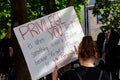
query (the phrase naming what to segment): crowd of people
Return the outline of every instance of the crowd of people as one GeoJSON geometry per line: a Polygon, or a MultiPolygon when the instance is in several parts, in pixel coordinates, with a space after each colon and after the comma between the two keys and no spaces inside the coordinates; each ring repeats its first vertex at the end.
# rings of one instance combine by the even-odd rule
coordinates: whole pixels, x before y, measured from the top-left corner
{"type": "MultiPolygon", "coordinates": [[[[120,58],[120,35],[118,34],[118,30],[110,29],[112,30],[105,31],[107,32],[102,32],[98,34],[97,39],[95,42],[93,41],[91,36],[84,36],[82,41],[79,46],[78,50],[78,54],[79,64],[81,64],[77,68],[69,70],[64,73],[60,79],[61,80],[119,80],[119,76],[120,62],[119,64],[120,58]],[[96,62],[98,60],[100,61],[98,61],[96,65],[96,62]],[[95,44],[97,45],[94,45],[95,44]]],[[[56,65],[55,69],[52,74],[52,80],[57,80],[58,73],[59,71],[56,65]]]]}
{"type": "MultiPolygon", "coordinates": [[[[66,71],[64,71],[60,76],[59,73],[60,70],[58,70],[57,65],[52,73],[51,78],[53,80],[58,80],[58,78],[61,80],[119,80],[119,74],[120,62],[119,64],[120,58],[120,36],[117,31],[112,29],[105,32],[104,31],[98,34],[97,39],[96,41],[93,41],[92,36],[88,35],[85,35],[82,40],[78,47],[78,53],[77,51],[78,56],[78,60],[74,63],[78,63],[76,64],[80,65],[75,68],[73,65],[73,63],[71,63],[73,68],[66,71]],[[96,62],[98,60],[99,58],[99,61],[97,65],[96,62]]],[[[0,80],[15,80],[15,74],[16,73],[12,72],[13,75],[10,75],[10,72],[13,67],[13,51],[11,39],[11,30],[8,30],[6,37],[4,39],[0,40],[0,75],[0,80]],[[1,78],[5,76],[7,76],[8,79],[1,79],[1,78]],[[5,56],[3,59],[1,56],[5,56]],[[3,50],[4,54],[3,55],[2,51],[3,50]]],[[[39,80],[43,80],[42,78],[39,80]]],[[[48,79],[50,80],[50,78],[48,79]]]]}
{"type": "Polygon", "coordinates": [[[112,78],[116,80],[119,80],[119,74],[120,62],[119,64],[120,58],[120,48],[119,50],[120,46],[119,43],[120,39],[120,35],[118,34],[118,30],[113,29],[111,30],[107,30],[109,31],[99,33],[97,39],[96,43],[97,43],[99,57],[102,58],[104,57],[104,63],[102,63],[98,66],[101,68],[105,70],[110,74],[111,74],[112,78]]]}
{"type": "MultiPolygon", "coordinates": [[[[97,53],[95,44],[91,36],[84,36],[81,43],[80,44],[78,48],[78,57],[80,65],[81,66],[74,69],[66,71],[62,76],[60,80],[110,80],[109,74],[105,71],[100,69],[101,68],[97,68],[94,63],[95,63],[96,59],[98,58],[98,54],[97,53]]],[[[57,80],[58,70],[56,65],[54,72],[52,74],[52,80],[57,80]]]]}

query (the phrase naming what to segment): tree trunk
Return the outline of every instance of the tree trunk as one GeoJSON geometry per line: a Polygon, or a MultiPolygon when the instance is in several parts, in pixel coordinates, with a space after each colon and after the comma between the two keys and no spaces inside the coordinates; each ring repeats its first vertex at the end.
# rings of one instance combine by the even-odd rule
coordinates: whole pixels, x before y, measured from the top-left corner
{"type": "Polygon", "coordinates": [[[48,0],[44,1],[47,3],[45,5],[46,9],[46,14],[49,14],[55,12],[55,0],[48,0]]]}
{"type": "MultiPolygon", "coordinates": [[[[31,79],[27,66],[24,58],[20,47],[14,33],[13,32],[12,30],[12,39],[14,44],[13,45],[14,53],[14,57],[13,55],[14,59],[16,74],[16,80],[31,80],[31,79]]],[[[27,20],[27,15],[26,11],[27,13],[26,8],[26,0],[10,0],[11,2],[11,9],[12,7],[11,12],[12,26],[11,25],[13,31],[13,28],[26,22],[27,20]]]]}
{"type": "Polygon", "coordinates": [[[74,4],[74,0],[67,0],[67,8],[69,6],[73,6],[74,4]]]}

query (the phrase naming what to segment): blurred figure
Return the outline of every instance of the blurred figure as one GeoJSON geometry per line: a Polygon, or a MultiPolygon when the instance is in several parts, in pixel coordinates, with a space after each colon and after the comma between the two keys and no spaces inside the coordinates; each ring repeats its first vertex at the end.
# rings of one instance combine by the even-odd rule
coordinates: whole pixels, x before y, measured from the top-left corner
{"type": "Polygon", "coordinates": [[[105,32],[100,32],[97,37],[96,43],[98,55],[98,58],[96,64],[97,62],[96,66],[102,69],[104,69],[105,65],[105,32]]]}
{"type": "Polygon", "coordinates": [[[2,60],[2,62],[0,66],[1,66],[1,68],[2,72],[1,70],[2,76],[3,76],[8,79],[4,79],[7,80],[9,79],[10,80],[14,80],[15,79],[10,79],[10,73],[13,66],[13,50],[11,36],[11,28],[9,28],[5,37],[6,38],[3,38],[0,42],[0,49],[1,47],[4,53],[1,55],[3,55],[2,60]]]}
{"type": "Polygon", "coordinates": [[[96,41],[98,52],[98,57],[100,57],[101,58],[104,53],[104,45],[105,37],[105,33],[104,32],[100,32],[97,37],[97,41],[96,41]]]}
{"type": "Polygon", "coordinates": [[[111,73],[112,75],[113,80],[119,80],[118,75],[117,71],[118,73],[118,65],[117,61],[118,63],[117,58],[117,48],[119,40],[119,34],[113,29],[106,32],[106,39],[105,52],[106,53],[105,58],[106,62],[105,65],[105,69],[106,71],[111,73]]]}

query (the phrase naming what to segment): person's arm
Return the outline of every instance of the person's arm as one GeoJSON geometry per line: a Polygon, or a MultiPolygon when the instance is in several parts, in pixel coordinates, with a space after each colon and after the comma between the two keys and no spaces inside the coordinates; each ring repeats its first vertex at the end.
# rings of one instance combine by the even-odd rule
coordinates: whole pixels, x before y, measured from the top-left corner
{"type": "Polygon", "coordinates": [[[11,47],[9,47],[9,53],[10,57],[13,57],[13,48],[11,47]]]}
{"type": "Polygon", "coordinates": [[[52,80],[57,80],[58,72],[58,70],[57,65],[52,73],[52,80]]]}

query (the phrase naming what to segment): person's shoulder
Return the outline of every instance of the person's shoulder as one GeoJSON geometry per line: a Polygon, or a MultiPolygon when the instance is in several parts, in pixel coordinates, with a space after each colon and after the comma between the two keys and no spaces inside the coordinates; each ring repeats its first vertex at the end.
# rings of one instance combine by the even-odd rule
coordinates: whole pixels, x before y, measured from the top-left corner
{"type": "Polygon", "coordinates": [[[75,71],[76,71],[80,74],[82,75],[80,76],[84,76],[85,73],[87,75],[85,76],[98,77],[99,77],[101,72],[102,72],[102,80],[110,80],[110,76],[109,75],[106,71],[101,69],[97,67],[88,67],[82,66],[75,69],[75,71]]]}
{"type": "Polygon", "coordinates": [[[110,74],[107,74],[109,73],[104,70],[102,70],[103,72],[102,78],[106,80],[110,80],[110,74]]]}
{"type": "Polygon", "coordinates": [[[75,69],[70,69],[72,70],[69,70],[65,72],[64,73],[62,76],[61,80],[78,80],[78,79],[76,75],[75,69]]]}
{"type": "Polygon", "coordinates": [[[98,35],[98,36],[105,35],[105,33],[104,32],[100,32],[98,35]]]}
{"type": "MultiPolygon", "coordinates": [[[[101,73],[102,72],[101,76],[102,80],[110,80],[110,75],[108,74],[109,73],[104,70],[97,67],[95,68],[101,73]]],[[[99,75],[100,77],[100,74],[99,75]]]]}
{"type": "Polygon", "coordinates": [[[101,70],[97,67],[92,67],[80,66],[81,67],[77,67],[76,70],[80,70],[78,71],[83,70],[85,69],[86,70],[92,70],[90,69],[95,70],[99,70],[97,71],[101,70]]]}
{"type": "Polygon", "coordinates": [[[73,75],[75,71],[75,69],[69,69],[71,70],[68,70],[63,74],[68,75],[73,75]]]}

